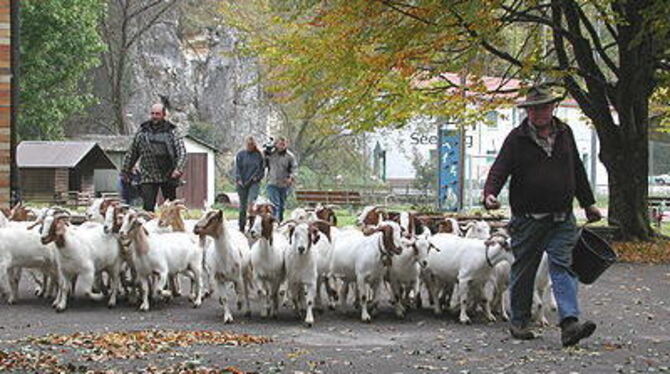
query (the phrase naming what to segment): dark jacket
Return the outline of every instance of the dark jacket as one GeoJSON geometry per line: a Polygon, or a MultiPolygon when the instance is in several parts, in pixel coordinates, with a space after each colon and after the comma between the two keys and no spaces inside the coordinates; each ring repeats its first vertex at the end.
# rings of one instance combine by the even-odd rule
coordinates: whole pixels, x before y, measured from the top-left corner
{"type": "Polygon", "coordinates": [[[178,132],[176,126],[168,121],[164,120],[155,126],[149,121],[142,123],[135,135],[129,150],[125,157],[122,170],[123,173],[130,173],[137,160],[140,159],[140,166],[142,177],[142,183],[162,183],[168,181],[171,173],[175,170],[183,171],[186,159],[186,152],[183,139],[178,132]]]}
{"type": "Polygon", "coordinates": [[[244,187],[246,187],[254,183],[260,182],[264,176],[264,159],[262,153],[259,151],[250,152],[244,149],[237,153],[235,161],[235,178],[236,182],[241,182],[244,187]]]}
{"type": "Polygon", "coordinates": [[[531,138],[527,119],[519,126],[512,130],[506,139],[489,173],[484,189],[484,196],[492,195],[497,196],[510,175],[509,198],[513,214],[568,212],[572,210],[573,198],[577,198],[581,206],[585,208],[594,204],[595,200],[589,184],[585,170],[580,158],[572,131],[567,125],[554,117],[557,124],[557,134],[551,157],[531,138]]]}

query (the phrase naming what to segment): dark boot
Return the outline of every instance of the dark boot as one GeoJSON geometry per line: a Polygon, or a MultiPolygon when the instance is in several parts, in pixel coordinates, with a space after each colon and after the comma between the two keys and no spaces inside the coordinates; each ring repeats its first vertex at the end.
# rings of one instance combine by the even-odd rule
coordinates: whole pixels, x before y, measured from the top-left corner
{"type": "Polygon", "coordinates": [[[510,327],[510,332],[513,338],[520,340],[531,340],[535,339],[539,337],[529,326],[520,327],[512,324],[510,327]]]}
{"type": "Polygon", "coordinates": [[[583,323],[579,323],[577,319],[573,317],[568,317],[561,322],[561,342],[564,347],[572,346],[576,344],[581,340],[587,338],[592,335],[596,328],[596,324],[591,321],[586,321],[583,323]]]}

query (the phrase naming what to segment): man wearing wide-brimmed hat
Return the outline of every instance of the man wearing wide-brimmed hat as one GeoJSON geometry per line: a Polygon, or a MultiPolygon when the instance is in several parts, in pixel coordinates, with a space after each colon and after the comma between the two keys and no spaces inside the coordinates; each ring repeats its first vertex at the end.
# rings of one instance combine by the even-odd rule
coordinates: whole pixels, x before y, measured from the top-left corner
{"type": "Polygon", "coordinates": [[[579,311],[577,293],[578,280],[571,269],[572,250],[579,236],[572,209],[575,196],[584,210],[588,221],[598,221],[601,217],[582,164],[571,128],[552,115],[559,99],[542,87],[532,87],[518,107],[527,109],[527,118],[508,135],[488,175],[484,190],[483,203],[487,209],[499,209],[500,203],[496,197],[510,176],[509,197],[513,217],[508,226],[512,241],[512,247],[515,257],[511,272],[511,295],[512,317],[510,332],[514,338],[527,340],[535,338],[536,334],[530,327],[531,311],[535,278],[543,253],[547,252],[553,292],[557,302],[562,344],[566,346],[574,345],[594,332],[596,325],[592,321],[579,322],[579,311]]]}

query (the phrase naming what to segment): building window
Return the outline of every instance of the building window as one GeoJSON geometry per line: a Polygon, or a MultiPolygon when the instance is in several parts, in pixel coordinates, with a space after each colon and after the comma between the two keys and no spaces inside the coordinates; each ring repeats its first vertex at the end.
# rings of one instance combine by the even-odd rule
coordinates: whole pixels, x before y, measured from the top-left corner
{"type": "Polygon", "coordinates": [[[493,128],[497,128],[498,126],[498,121],[499,113],[496,111],[491,111],[486,114],[486,122],[489,127],[493,128]]]}

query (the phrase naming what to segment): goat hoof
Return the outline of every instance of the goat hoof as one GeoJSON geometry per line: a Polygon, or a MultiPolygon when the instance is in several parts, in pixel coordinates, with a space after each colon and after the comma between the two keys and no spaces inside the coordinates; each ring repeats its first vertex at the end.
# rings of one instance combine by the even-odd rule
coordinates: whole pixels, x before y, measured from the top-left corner
{"type": "Polygon", "coordinates": [[[233,322],[233,317],[229,315],[230,316],[225,316],[224,319],[224,324],[229,324],[233,322]]]}
{"type": "Polygon", "coordinates": [[[460,321],[461,324],[470,325],[472,323],[470,319],[471,318],[461,318],[460,321]]]}
{"type": "Polygon", "coordinates": [[[252,314],[250,310],[247,310],[244,314],[244,315],[246,318],[250,318],[252,314]]]}
{"type": "Polygon", "coordinates": [[[309,322],[306,321],[305,324],[306,327],[309,328],[313,327],[313,321],[309,322]]]}

